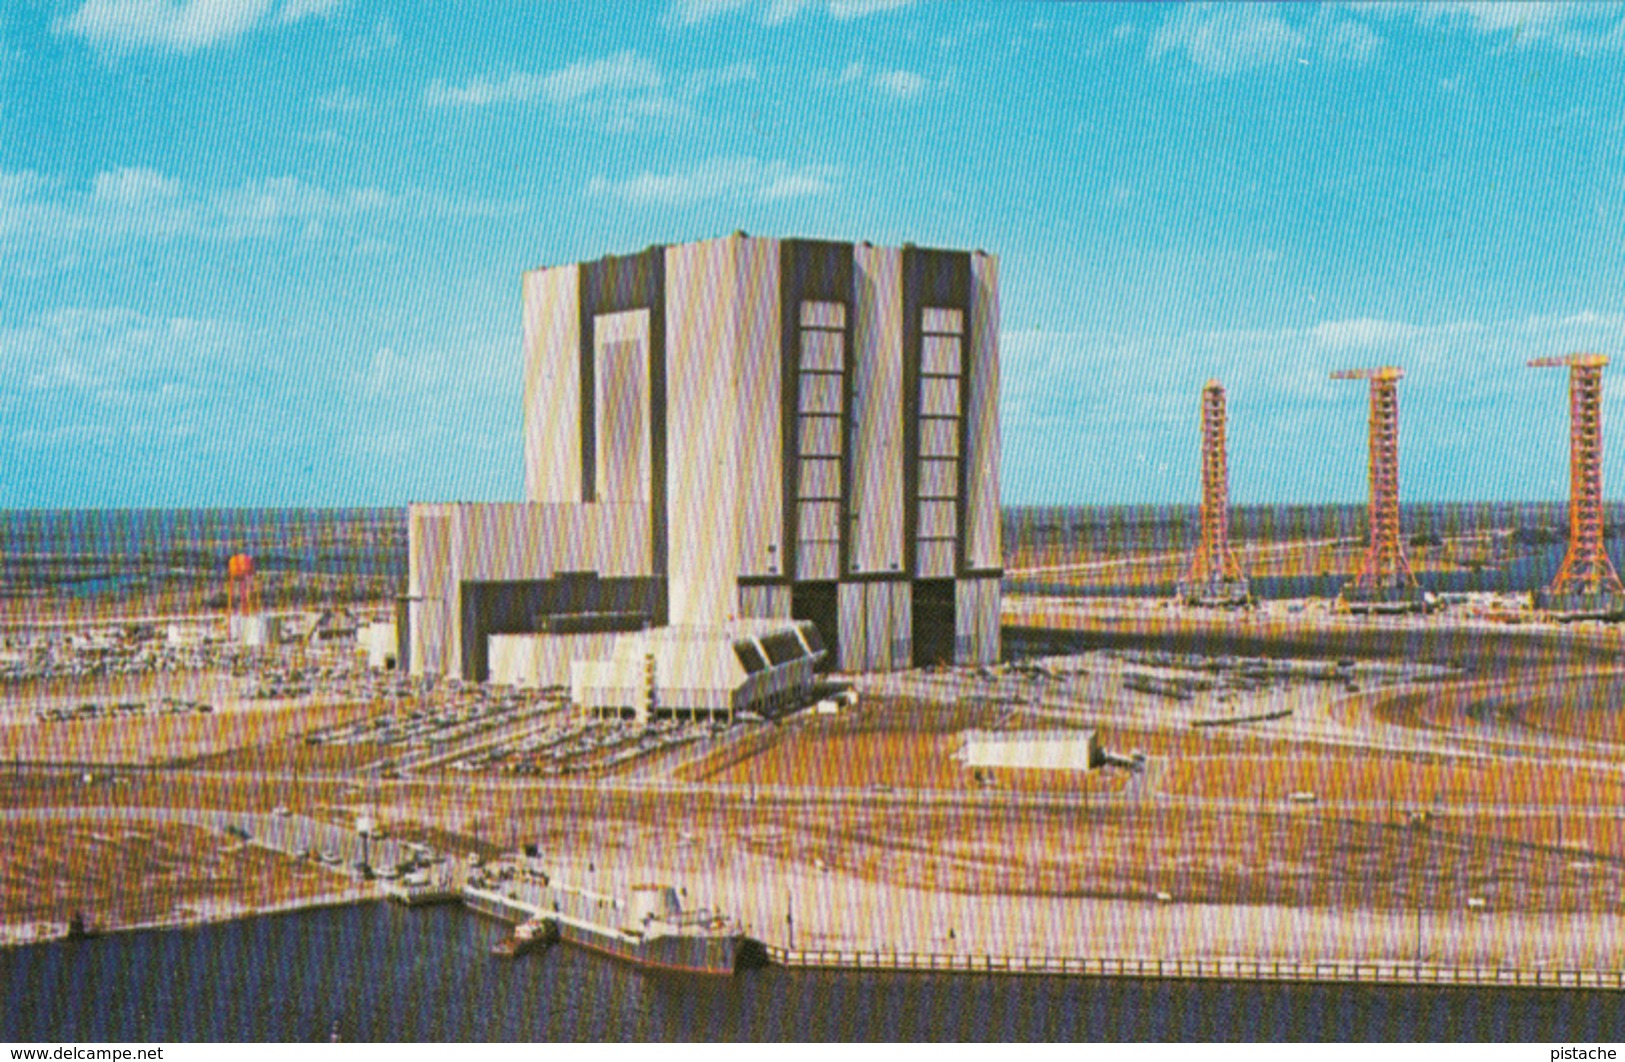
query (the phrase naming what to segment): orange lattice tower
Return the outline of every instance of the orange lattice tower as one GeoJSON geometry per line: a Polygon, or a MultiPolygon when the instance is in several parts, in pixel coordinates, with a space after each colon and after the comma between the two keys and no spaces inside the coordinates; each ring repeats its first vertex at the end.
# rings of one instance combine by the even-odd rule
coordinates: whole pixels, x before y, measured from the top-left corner
{"type": "Polygon", "coordinates": [[[1201,538],[1185,578],[1179,585],[1178,594],[1185,603],[1203,605],[1242,605],[1249,601],[1249,587],[1228,542],[1228,488],[1226,430],[1226,392],[1218,380],[1210,380],[1203,389],[1201,405],[1202,442],[1202,479],[1201,538]]]}
{"type": "Polygon", "coordinates": [[[1536,593],[1536,605],[1572,613],[1617,614],[1625,610],[1625,587],[1606,553],[1603,540],[1602,469],[1601,375],[1610,358],[1603,354],[1581,353],[1530,360],[1530,367],[1569,367],[1570,375],[1571,452],[1570,457],[1569,547],[1559,571],[1547,589],[1536,593]]]}
{"type": "Polygon", "coordinates": [[[1398,473],[1398,416],[1397,381],[1405,376],[1402,368],[1388,366],[1369,369],[1340,370],[1331,374],[1332,379],[1365,379],[1370,384],[1369,449],[1369,542],[1354,580],[1343,589],[1342,601],[1353,611],[1402,611],[1424,608],[1425,599],[1412,572],[1400,537],[1398,473]]]}

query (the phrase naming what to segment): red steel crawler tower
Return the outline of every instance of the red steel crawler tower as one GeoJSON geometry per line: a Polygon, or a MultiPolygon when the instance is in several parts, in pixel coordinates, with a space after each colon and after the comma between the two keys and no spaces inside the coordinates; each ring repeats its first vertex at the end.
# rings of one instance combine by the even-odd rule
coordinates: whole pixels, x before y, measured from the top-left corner
{"type": "Polygon", "coordinates": [[[1202,435],[1202,474],[1201,539],[1184,580],[1179,586],[1179,596],[1189,604],[1243,604],[1249,599],[1248,585],[1228,542],[1228,492],[1225,390],[1217,380],[1209,380],[1203,389],[1201,409],[1202,435]]]}
{"type": "Polygon", "coordinates": [[[1369,456],[1370,499],[1369,504],[1370,541],[1354,580],[1345,591],[1345,600],[1352,605],[1360,601],[1396,604],[1420,598],[1419,587],[1407,559],[1400,536],[1398,476],[1398,420],[1397,381],[1405,376],[1402,368],[1385,366],[1371,369],[1343,370],[1331,373],[1332,379],[1366,379],[1370,383],[1369,456]]]}
{"type": "Polygon", "coordinates": [[[1546,605],[1578,604],[1582,608],[1611,603],[1614,612],[1625,598],[1625,587],[1606,553],[1603,540],[1602,477],[1601,375],[1610,358],[1603,354],[1583,353],[1531,359],[1529,367],[1569,367],[1570,375],[1571,452],[1570,461],[1569,547],[1561,567],[1544,595],[1546,605]],[[1605,595],[1612,595],[1612,602],[1604,602],[1605,595]]]}

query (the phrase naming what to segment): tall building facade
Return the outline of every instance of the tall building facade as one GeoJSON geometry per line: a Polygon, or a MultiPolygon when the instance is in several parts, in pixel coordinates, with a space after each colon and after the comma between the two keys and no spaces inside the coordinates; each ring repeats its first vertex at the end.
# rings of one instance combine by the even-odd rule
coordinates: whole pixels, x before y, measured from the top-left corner
{"type": "Polygon", "coordinates": [[[602,653],[606,634],[649,627],[708,627],[745,619],[812,620],[833,663],[847,671],[887,670],[937,662],[990,663],[1000,656],[998,259],[980,252],[734,236],[530,272],[523,277],[525,503],[413,505],[406,655],[411,671],[487,678],[490,636],[522,634],[579,639],[580,653],[602,653]]]}

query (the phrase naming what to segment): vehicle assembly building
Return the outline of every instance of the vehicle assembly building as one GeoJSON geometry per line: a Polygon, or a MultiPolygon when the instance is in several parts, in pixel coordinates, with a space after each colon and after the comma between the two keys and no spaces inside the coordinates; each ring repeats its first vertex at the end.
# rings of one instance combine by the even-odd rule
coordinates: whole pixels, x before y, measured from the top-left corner
{"type": "Polygon", "coordinates": [[[936,662],[988,664],[1000,657],[998,260],[984,253],[736,235],[530,272],[523,277],[523,421],[526,499],[523,503],[413,505],[410,510],[410,568],[402,651],[411,672],[552,686],[625,671],[632,633],[670,627],[691,631],[675,641],[643,634],[648,662],[699,636],[724,645],[795,641],[844,671],[889,670],[936,662]]]}

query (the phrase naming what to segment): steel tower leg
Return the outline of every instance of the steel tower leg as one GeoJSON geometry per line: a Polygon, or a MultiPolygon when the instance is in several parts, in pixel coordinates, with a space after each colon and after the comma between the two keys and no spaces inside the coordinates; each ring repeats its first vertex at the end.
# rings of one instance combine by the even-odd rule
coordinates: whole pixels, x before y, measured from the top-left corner
{"type": "Polygon", "coordinates": [[[1353,581],[1345,587],[1340,601],[1353,611],[1407,611],[1428,609],[1428,598],[1420,588],[1410,566],[1400,534],[1399,505],[1398,430],[1397,381],[1405,375],[1399,367],[1387,366],[1381,368],[1342,370],[1332,373],[1333,379],[1365,379],[1369,384],[1368,460],[1369,464],[1369,542],[1353,581]]]}
{"type": "Polygon", "coordinates": [[[1249,598],[1248,585],[1228,542],[1228,486],[1226,432],[1226,391],[1215,379],[1204,387],[1201,406],[1202,438],[1202,478],[1201,537],[1186,576],[1179,588],[1179,596],[1188,603],[1234,605],[1246,603],[1249,598]]]}
{"type": "Polygon", "coordinates": [[[1570,393],[1571,433],[1570,473],[1569,547],[1558,573],[1548,589],[1548,594],[1594,596],[1609,594],[1625,596],[1625,588],[1606,553],[1603,541],[1601,403],[1601,365],[1575,364],[1571,366],[1570,393]]]}
{"type": "Polygon", "coordinates": [[[1398,404],[1396,379],[1373,377],[1370,382],[1369,457],[1369,510],[1370,540],[1354,585],[1362,591],[1375,592],[1391,589],[1411,589],[1417,586],[1400,535],[1398,473],[1398,404]]]}

